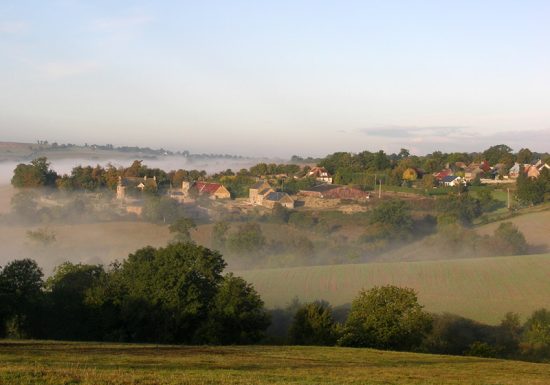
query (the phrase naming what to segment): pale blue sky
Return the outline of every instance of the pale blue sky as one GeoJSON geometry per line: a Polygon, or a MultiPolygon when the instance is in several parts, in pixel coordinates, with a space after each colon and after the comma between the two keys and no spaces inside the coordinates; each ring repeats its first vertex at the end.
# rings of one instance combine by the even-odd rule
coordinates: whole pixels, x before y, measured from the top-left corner
{"type": "Polygon", "coordinates": [[[404,146],[419,154],[438,150],[483,151],[488,145],[504,142],[517,149],[526,145],[537,151],[550,150],[550,1],[391,1],[280,1],[82,1],[70,0],[48,1],[0,1],[0,140],[107,143],[254,155],[287,156],[292,154],[321,155],[332,152],[384,149],[393,152],[404,146]]]}

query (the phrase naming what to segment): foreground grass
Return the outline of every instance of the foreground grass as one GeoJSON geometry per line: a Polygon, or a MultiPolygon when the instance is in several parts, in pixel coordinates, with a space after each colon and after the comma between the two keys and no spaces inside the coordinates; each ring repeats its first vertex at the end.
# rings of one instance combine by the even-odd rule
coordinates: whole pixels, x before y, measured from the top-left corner
{"type": "Polygon", "coordinates": [[[194,347],[85,343],[40,342],[29,341],[22,342],[5,341],[0,343],[0,385],[50,384],[142,384],[346,384],[426,384],[495,385],[548,384],[550,377],[550,365],[465,357],[442,356],[379,351],[367,349],[302,347],[276,347],[258,346],[236,347],[194,347]]]}

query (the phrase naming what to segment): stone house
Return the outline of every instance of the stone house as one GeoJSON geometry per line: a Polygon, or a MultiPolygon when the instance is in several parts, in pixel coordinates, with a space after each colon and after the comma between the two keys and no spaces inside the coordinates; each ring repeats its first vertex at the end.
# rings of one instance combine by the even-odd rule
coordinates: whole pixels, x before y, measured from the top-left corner
{"type": "Polygon", "coordinates": [[[249,192],[249,202],[253,205],[262,205],[264,197],[269,193],[274,191],[268,182],[264,180],[260,180],[250,187],[249,192]]]}
{"type": "Polygon", "coordinates": [[[181,191],[184,197],[187,198],[193,195],[199,196],[200,195],[207,195],[211,199],[230,199],[231,195],[229,191],[226,187],[219,183],[214,183],[197,181],[192,183],[184,181],[182,183],[182,187],[181,191]]]}
{"type": "Polygon", "coordinates": [[[272,191],[267,194],[263,199],[262,206],[269,208],[273,208],[278,202],[282,206],[289,209],[294,209],[294,201],[287,193],[281,192],[276,192],[272,191]]]}
{"type": "Polygon", "coordinates": [[[332,177],[324,167],[312,167],[314,168],[310,169],[306,175],[306,177],[312,177],[316,179],[318,181],[330,184],[334,181],[332,177]]]}
{"type": "Polygon", "coordinates": [[[276,192],[270,185],[267,181],[261,180],[254,184],[249,190],[249,200],[250,204],[263,206],[269,208],[273,208],[276,203],[280,204],[284,207],[292,209],[294,206],[294,201],[287,193],[281,192],[276,192]]]}

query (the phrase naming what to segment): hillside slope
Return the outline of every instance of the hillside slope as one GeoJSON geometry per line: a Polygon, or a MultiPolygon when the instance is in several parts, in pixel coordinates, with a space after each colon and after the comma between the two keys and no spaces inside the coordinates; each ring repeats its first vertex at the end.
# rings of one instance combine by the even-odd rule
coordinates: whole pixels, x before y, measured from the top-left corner
{"type": "Polygon", "coordinates": [[[420,302],[431,312],[451,312],[486,323],[498,323],[505,313],[511,311],[520,313],[524,319],[534,310],[541,307],[550,307],[550,254],[540,255],[435,261],[354,264],[242,271],[236,272],[254,285],[266,303],[267,307],[283,307],[296,297],[303,301],[323,299],[336,306],[350,303],[361,289],[388,284],[414,288],[418,292],[420,302]]]}
{"type": "Polygon", "coordinates": [[[550,210],[548,210],[525,214],[502,221],[492,223],[478,227],[477,230],[480,235],[492,234],[501,222],[513,222],[525,236],[528,243],[538,250],[550,250],[550,210]]]}

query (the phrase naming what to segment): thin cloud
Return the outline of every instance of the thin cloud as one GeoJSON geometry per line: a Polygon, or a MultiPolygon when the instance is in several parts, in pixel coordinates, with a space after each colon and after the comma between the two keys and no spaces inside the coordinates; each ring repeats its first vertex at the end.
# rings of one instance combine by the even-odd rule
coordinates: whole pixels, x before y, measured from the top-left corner
{"type": "Polygon", "coordinates": [[[0,34],[6,34],[15,35],[27,32],[28,31],[30,26],[27,22],[21,21],[3,21],[5,22],[0,22],[0,34]]]}
{"type": "Polygon", "coordinates": [[[92,29],[99,31],[111,31],[129,29],[137,27],[148,24],[154,20],[151,16],[143,14],[136,14],[132,15],[118,17],[114,17],[100,18],[92,21],[91,25],[92,29]]]}
{"type": "Polygon", "coordinates": [[[474,134],[467,133],[464,131],[466,127],[458,126],[386,126],[384,127],[378,127],[364,128],[359,130],[360,132],[369,136],[388,138],[407,138],[439,136],[469,136],[474,134]]]}
{"type": "Polygon", "coordinates": [[[45,76],[51,79],[57,79],[71,77],[89,73],[96,71],[100,66],[98,62],[94,61],[76,61],[72,62],[51,62],[47,63],[40,67],[40,69],[45,76]]]}

